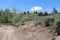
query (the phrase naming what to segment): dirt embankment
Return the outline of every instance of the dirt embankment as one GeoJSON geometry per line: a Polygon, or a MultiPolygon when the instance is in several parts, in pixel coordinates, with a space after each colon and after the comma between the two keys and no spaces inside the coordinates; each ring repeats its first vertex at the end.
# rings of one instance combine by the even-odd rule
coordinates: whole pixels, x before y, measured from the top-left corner
{"type": "Polygon", "coordinates": [[[0,28],[0,40],[50,40],[50,34],[48,29],[39,25],[35,25],[35,23],[33,22],[29,22],[29,23],[24,25],[17,28],[16,28],[12,26],[8,26],[4,25],[1,27],[0,28]]]}

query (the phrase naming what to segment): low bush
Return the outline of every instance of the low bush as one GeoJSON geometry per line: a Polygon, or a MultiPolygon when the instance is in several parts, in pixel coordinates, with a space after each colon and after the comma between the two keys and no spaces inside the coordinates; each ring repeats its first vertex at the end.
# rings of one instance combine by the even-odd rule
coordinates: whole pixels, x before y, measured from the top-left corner
{"type": "Polygon", "coordinates": [[[57,35],[60,35],[60,22],[57,22],[56,25],[57,25],[55,31],[56,31],[57,35]]]}
{"type": "Polygon", "coordinates": [[[44,25],[47,27],[53,25],[54,21],[54,18],[46,18],[44,21],[44,25]]]}

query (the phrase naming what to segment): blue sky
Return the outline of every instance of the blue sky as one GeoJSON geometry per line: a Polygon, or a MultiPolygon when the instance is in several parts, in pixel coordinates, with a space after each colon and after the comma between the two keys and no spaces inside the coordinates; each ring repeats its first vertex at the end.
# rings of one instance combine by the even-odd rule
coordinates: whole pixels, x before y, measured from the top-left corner
{"type": "Polygon", "coordinates": [[[37,9],[38,11],[48,11],[48,12],[51,12],[53,7],[55,7],[57,10],[60,11],[60,5],[59,5],[60,4],[60,0],[0,0],[0,9],[6,9],[6,8],[12,9],[14,6],[17,9],[21,11],[31,11],[34,8],[37,9]],[[40,9],[39,8],[40,8],[40,9]],[[39,10],[38,9],[39,9],[39,10]]]}

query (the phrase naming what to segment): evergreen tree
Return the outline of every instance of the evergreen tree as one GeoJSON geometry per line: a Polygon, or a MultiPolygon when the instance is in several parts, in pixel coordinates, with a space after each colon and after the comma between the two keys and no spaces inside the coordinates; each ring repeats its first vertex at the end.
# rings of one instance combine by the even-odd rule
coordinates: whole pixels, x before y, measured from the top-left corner
{"type": "Polygon", "coordinates": [[[26,12],[23,13],[26,14],[26,12]]]}
{"type": "Polygon", "coordinates": [[[44,12],[44,15],[47,16],[48,14],[48,12],[44,12]]]}
{"type": "Polygon", "coordinates": [[[34,14],[37,14],[39,12],[35,11],[34,10],[34,14]]]}
{"type": "Polygon", "coordinates": [[[27,14],[29,14],[29,11],[27,11],[27,14]]]}
{"type": "Polygon", "coordinates": [[[39,12],[38,15],[39,16],[43,16],[43,12],[39,12]]]}
{"type": "Polygon", "coordinates": [[[57,14],[58,13],[55,7],[54,6],[52,13],[53,14],[57,14]]]}

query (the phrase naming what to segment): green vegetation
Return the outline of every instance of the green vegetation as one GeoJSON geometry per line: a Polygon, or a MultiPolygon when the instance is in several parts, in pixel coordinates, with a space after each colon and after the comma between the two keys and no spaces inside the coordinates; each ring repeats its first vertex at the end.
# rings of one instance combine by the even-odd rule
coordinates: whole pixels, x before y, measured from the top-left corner
{"type": "Polygon", "coordinates": [[[36,25],[37,24],[43,25],[49,28],[50,29],[54,30],[57,26],[57,22],[60,22],[60,14],[54,7],[52,13],[49,14],[48,12],[38,12],[36,11],[32,12],[26,11],[28,12],[20,12],[18,13],[16,9],[17,8],[13,8],[13,11],[11,11],[8,9],[4,10],[0,10],[0,24],[6,24],[18,26],[22,24],[26,21],[31,21],[32,20],[36,21],[36,25]]]}

